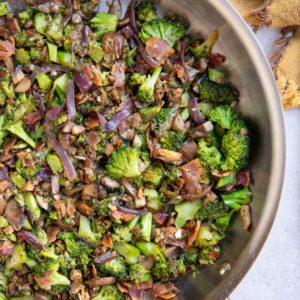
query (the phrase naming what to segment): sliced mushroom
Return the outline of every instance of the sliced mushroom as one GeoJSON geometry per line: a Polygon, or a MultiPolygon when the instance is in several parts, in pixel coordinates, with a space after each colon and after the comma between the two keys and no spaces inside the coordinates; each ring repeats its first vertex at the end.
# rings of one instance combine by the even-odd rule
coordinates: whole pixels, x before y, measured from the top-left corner
{"type": "Polygon", "coordinates": [[[19,204],[14,200],[9,200],[7,204],[5,209],[4,216],[12,227],[13,227],[16,231],[21,229],[22,226],[24,221],[24,207],[19,206],[19,204]]]}
{"type": "Polygon", "coordinates": [[[244,230],[248,230],[251,224],[251,218],[250,209],[249,205],[242,205],[240,211],[241,218],[242,220],[243,228],[244,230]]]}
{"type": "Polygon", "coordinates": [[[176,164],[176,165],[181,163],[182,161],[182,155],[181,153],[165,149],[157,148],[155,148],[152,155],[153,155],[153,157],[161,160],[168,163],[176,164]]]}
{"type": "Polygon", "coordinates": [[[30,79],[26,77],[24,77],[19,83],[16,87],[15,90],[16,93],[22,93],[27,92],[30,88],[32,83],[30,79]]]}

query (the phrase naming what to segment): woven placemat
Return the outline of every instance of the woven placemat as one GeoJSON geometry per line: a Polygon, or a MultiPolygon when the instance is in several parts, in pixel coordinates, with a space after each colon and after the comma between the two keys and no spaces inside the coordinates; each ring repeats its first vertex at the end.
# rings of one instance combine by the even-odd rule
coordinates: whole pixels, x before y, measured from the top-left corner
{"type": "Polygon", "coordinates": [[[275,74],[284,109],[288,109],[294,107],[300,107],[300,0],[229,0],[249,24],[254,26],[255,31],[262,26],[268,26],[276,28],[283,28],[282,35],[274,44],[274,52],[270,54],[270,61],[275,74]]]}

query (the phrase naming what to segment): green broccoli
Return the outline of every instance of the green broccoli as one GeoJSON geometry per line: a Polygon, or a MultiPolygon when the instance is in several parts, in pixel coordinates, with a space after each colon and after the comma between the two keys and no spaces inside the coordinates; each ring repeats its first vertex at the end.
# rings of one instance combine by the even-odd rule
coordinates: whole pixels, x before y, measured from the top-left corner
{"type": "Polygon", "coordinates": [[[158,258],[163,261],[165,261],[164,253],[162,248],[157,244],[152,242],[140,241],[139,240],[136,244],[136,245],[143,255],[148,256],[153,256],[153,257],[158,259],[158,258]]]}
{"type": "Polygon", "coordinates": [[[21,49],[17,49],[15,54],[15,58],[17,62],[24,65],[29,63],[30,61],[30,56],[28,52],[28,51],[23,48],[19,48],[21,49]]]}
{"type": "Polygon", "coordinates": [[[55,260],[50,258],[46,258],[44,261],[40,262],[34,267],[33,272],[36,276],[42,276],[47,270],[52,269],[58,269],[58,262],[55,260]]]}
{"type": "Polygon", "coordinates": [[[0,292],[5,292],[5,291],[7,284],[8,281],[6,275],[2,272],[0,272],[0,292]]]}
{"type": "Polygon", "coordinates": [[[221,153],[215,145],[208,142],[207,139],[200,139],[198,145],[198,155],[200,159],[205,165],[211,169],[219,169],[220,166],[222,162],[222,155],[221,153]]]}
{"type": "Polygon", "coordinates": [[[197,214],[197,217],[201,220],[214,220],[224,216],[228,214],[229,210],[227,206],[221,201],[217,202],[211,202],[207,204],[207,205],[200,208],[197,214]]]}
{"type": "Polygon", "coordinates": [[[138,264],[134,264],[129,267],[129,275],[130,281],[132,281],[136,283],[139,283],[146,282],[152,279],[151,272],[143,266],[141,264],[137,263],[138,264]]]}
{"type": "Polygon", "coordinates": [[[86,217],[82,215],[81,214],[79,224],[79,228],[78,235],[85,240],[89,242],[94,243],[97,241],[95,233],[92,231],[89,219],[86,217]]]}
{"type": "Polygon", "coordinates": [[[58,236],[58,238],[64,241],[66,246],[67,251],[71,258],[75,258],[78,265],[86,265],[90,262],[91,258],[90,256],[93,251],[89,245],[83,241],[81,240],[76,239],[76,235],[72,232],[61,232],[58,236]]]}
{"type": "Polygon", "coordinates": [[[139,35],[142,41],[144,41],[144,42],[148,39],[152,37],[163,39],[169,43],[170,47],[174,47],[175,43],[186,34],[186,30],[183,25],[173,21],[161,19],[157,19],[143,24],[139,35]]]}
{"type": "Polygon", "coordinates": [[[186,138],[184,133],[172,131],[168,131],[167,133],[163,135],[160,139],[160,143],[162,148],[178,152],[182,146],[186,138]]]}
{"type": "Polygon", "coordinates": [[[12,254],[6,262],[6,269],[9,270],[21,270],[24,263],[25,264],[27,261],[27,255],[24,249],[21,244],[20,244],[15,245],[15,246],[12,254]]]}
{"type": "Polygon", "coordinates": [[[145,107],[139,110],[139,112],[141,115],[144,122],[144,123],[148,123],[150,121],[158,115],[161,109],[161,105],[156,105],[158,106],[153,106],[145,107]]]}
{"type": "MultiPolygon", "coordinates": [[[[28,167],[23,166],[23,164],[22,160],[18,159],[16,162],[16,169],[17,171],[22,177],[27,178],[27,177],[31,178],[36,176],[40,169],[40,166],[37,164],[35,164],[31,166],[26,166],[28,167]]],[[[30,153],[26,153],[27,157],[27,158],[32,159],[30,153]]]]}
{"type": "Polygon", "coordinates": [[[0,5],[0,17],[5,15],[9,13],[9,9],[8,2],[1,2],[0,5]]]}
{"type": "Polygon", "coordinates": [[[122,242],[115,242],[113,245],[114,249],[122,256],[123,256],[128,264],[134,264],[138,262],[138,259],[140,255],[140,250],[134,246],[128,243],[122,242]]]}
{"type": "Polygon", "coordinates": [[[155,6],[155,0],[142,0],[138,5],[136,8],[136,13],[138,21],[143,22],[148,22],[159,18],[156,13],[155,6]]]}
{"type": "Polygon", "coordinates": [[[156,280],[164,281],[168,281],[171,275],[171,271],[170,266],[167,261],[161,260],[160,260],[156,262],[154,266],[151,270],[152,275],[153,275],[156,280]]]}
{"type": "Polygon", "coordinates": [[[100,200],[101,201],[97,200],[93,201],[93,204],[96,215],[107,217],[109,216],[109,212],[110,212],[109,206],[112,201],[111,197],[100,200]]]}
{"type": "Polygon", "coordinates": [[[150,241],[152,226],[152,214],[153,213],[149,212],[148,213],[144,215],[141,217],[140,228],[140,235],[141,239],[143,239],[147,241],[150,241]]]}
{"type": "Polygon", "coordinates": [[[238,117],[238,114],[228,105],[222,105],[216,107],[209,111],[208,115],[209,115],[210,122],[211,121],[219,125],[221,128],[226,129],[231,129],[231,128],[238,117]]]}
{"type": "Polygon", "coordinates": [[[41,34],[46,35],[49,24],[51,21],[52,20],[51,15],[47,15],[43,13],[37,13],[34,17],[33,23],[35,28],[36,32],[41,33],[41,34]]]}
{"type": "Polygon", "coordinates": [[[175,259],[170,260],[169,264],[171,265],[171,269],[174,276],[175,277],[182,276],[186,274],[187,270],[185,262],[186,261],[182,258],[180,258],[176,260],[175,259]],[[176,272],[173,271],[177,270],[176,271],[176,272]]]}
{"type": "Polygon", "coordinates": [[[91,27],[97,31],[96,35],[97,39],[97,40],[101,39],[104,33],[109,32],[115,32],[117,28],[118,21],[118,17],[117,15],[104,12],[98,12],[95,17],[91,19],[91,27]]]}
{"type": "Polygon", "coordinates": [[[115,178],[127,177],[128,178],[136,177],[141,175],[140,164],[141,161],[140,156],[140,151],[135,148],[124,146],[113,152],[112,156],[108,160],[106,167],[107,172],[110,177],[115,178]]]}
{"type": "Polygon", "coordinates": [[[63,28],[62,24],[63,20],[63,16],[61,14],[57,14],[52,20],[48,22],[48,25],[46,33],[46,37],[51,39],[55,41],[60,41],[63,37],[63,28]]]}
{"type": "Polygon", "coordinates": [[[201,227],[199,233],[196,240],[196,245],[202,247],[209,247],[217,245],[219,241],[223,239],[225,237],[224,236],[215,225],[211,224],[211,225],[203,223],[202,222],[201,227]]]}
{"type": "Polygon", "coordinates": [[[125,62],[128,67],[132,67],[136,64],[136,60],[137,48],[133,48],[131,49],[126,53],[126,57],[124,59],[125,62]]]}
{"type": "Polygon", "coordinates": [[[202,101],[216,103],[225,104],[229,104],[238,100],[238,96],[237,94],[233,89],[230,84],[225,83],[223,84],[218,84],[212,81],[207,78],[206,78],[200,83],[199,88],[200,97],[202,101]]]}
{"type": "Polygon", "coordinates": [[[233,172],[228,175],[220,178],[218,181],[216,185],[216,189],[221,189],[223,188],[234,184],[236,179],[236,174],[237,173],[233,172]]]}
{"type": "Polygon", "coordinates": [[[225,157],[225,161],[222,165],[222,169],[225,170],[238,171],[246,166],[248,162],[249,154],[249,136],[243,132],[243,130],[240,131],[241,133],[231,130],[223,136],[222,141],[222,145],[221,150],[225,157]]]}
{"type": "Polygon", "coordinates": [[[154,99],[154,93],[155,85],[158,79],[162,70],[162,67],[157,67],[154,71],[152,75],[148,75],[147,77],[139,87],[138,91],[137,96],[142,102],[146,102],[148,103],[153,101],[154,99]]]}
{"type": "Polygon", "coordinates": [[[193,55],[197,58],[206,58],[210,53],[214,45],[217,41],[219,37],[218,31],[216,30],[209,35],[209,36],[202,44],[196,47],[191,47],[190,49],[193,55]]]}
{"type": "Polygon", "coordinates": [[[112,276],[116,277],[121,280],[123,280],[128,277],[128,269],[123,258],[119,257],[112,259],[103,263],[97,265],[97,269],[100,275],[103,276],[112,276]]]}
{"type": "Polygon", "coordinates": [[[113,242],[120,242],[118,241],[125,242],[130,242],[132,239],[132,235],[131,230],[128,226],[120,225],[119,225],[114,227],[114,232],[112,235],[113,242]]]}
{"type": "Polygon", "coordinates": [[[196,200],[194,201],[190,201],[182,202],[178,204],[175,205],[175,211],[177,212],[177,216],[175,220],[175,225],[180,228],[183,227],[188,220],[193,220],[194,218],[201,206],[201,202],[200,200],[196,200]]]}
{"type": "Polygon", "coordinates": [[[22,121],[17,121],[19,122],[12,123],[8,123],[8,124],[5,128],[6,130],[15,135],[24,141],[28,144],[33,148],[36,148],[36,142],[27,134],[23,128],[23,124],[22,121]]]}
{"type": "Polygon", "coordinates": [[[162,197],[160,193],[159,193],[154,189],[145,188],[144,191],[144,195],[146,199],[147,205],[147,207],[153,210],[157,211],[164,206],[163,198],[162,197]]]}
{"type": "Polygon", "coordinates": [[[143,180],[148,184],[155,187],[159,186],[164,176],[164,171],[162,168],[162,167],[152,165],[145,170],[143,174],[143,180]]]}
{"type": "Polygon", "coordinates": [[[59,273],[58,272],[56,269],[49,269],[41,276],[35,276],[35,280],[40,288],[41,288],[45,290],[49,290],[53,288],[54,286],[57,287],[66,286],[70,286],[71,283],[69,279],[65,276],[59,273]]]}
{"type": "Polygon", "coordinates": [[[220,247],[218,246],[214,246],[212,247],[208,247],[201,249],[200,253],[199,254],[200,256],[199,261],[201,265],[209,265],[214,264],[217,259],[219,258],[220,254],[220,247]]]}
{"type": "Polygon", "coordinates": [[[171,128],[172,121],[174,116],[175,116],[174,110],[171,108],[162,108],[157,115],[153,118],[152,123],[152,128],[154,131],[159,130],[163,131],[171,128]]]}
{"type": "Polygon", "coordinates": [[[248,187],[229,193],[225,194],[221,194],[221,197],[227,207],[232,208],[232,209],[237,210],[243,205],[249,204],[251,200],[251,195],[252,195],[248,187]]]}
{"type": "Polygon", "coordinates": [[[97,296],[96,296],[90,299],[92,300],[122,300],[124,299],[123,295],[119,290],[116,285],[106,285],[102,286],[97,296]]]}
{"type": "Polygon", "coordinates": [[[143,74],[135,72],[136,73],[131,74],[130,78],[129,76],[129,80],[128,82],[129,86],[133,87],[137,87],[143,84],[147,77],[145,74],[143,74]]]}
{"type": "Polygon", "coordinates": [[[199,259],[199,254],[197,253],[184,253],[180,255],[180,257],[184,262],[184,263],[189,265],[190,264],[197,264],[199,259]]]}
{"type": "Polygon", "coordinates": [[[26,192],[23,197],[24,197],[24,202],[26,207],[31,213],[35,221],[39,220],[41,213],[41,211],[38,205],[35,197],[32,192],[26,192]]]}

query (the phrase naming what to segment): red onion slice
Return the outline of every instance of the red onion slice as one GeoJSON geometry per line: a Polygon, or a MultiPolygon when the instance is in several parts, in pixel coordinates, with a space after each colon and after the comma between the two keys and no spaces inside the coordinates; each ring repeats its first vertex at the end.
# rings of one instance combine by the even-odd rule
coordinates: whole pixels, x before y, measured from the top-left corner
{"type": "Polygon", "coordinates": [[[138,215],[141,216],[147,214],[147,211],[132,209],[122,206],[118,205],[117,208],[117,210],[123,213],[128,214],[138,215]]]}
{"type": "Polygon", "coordinates": [[[44,114],[45,110],[45,106],[43,100],[40,95],[41,94],[37,93],[34,89],[32,92],[38,107],[40,112],[41,112],[42,116],[44,114]]]}
{"type": "Polygon", "coordinates": [[[132,28],[135,33],[138,33],[139,31],[137,27],[136,20],[135,11],[135,7],[137,0],[132,0],[129,7],[130,7],[130,24],[132,28]]]}
{"type": "Polygon", "coordinates": [[[113,116],[111,120],[104,125],[102,129],[105,133],[106,132],[114,131],[117,127],[125,118],[129,116],[129,112],[127,110],[123,110],[119,112],[118,112],[113,116]]]}
{"type": "Polygon", "coordinates": [[[119,255],[115,252],[108,252],[95,258],[94,262],[99,264],[113,259],[117,257],[119,255]]]}
{"type": "Polygon", "coordinates": [[[204,122],[204,120],[200,112],[198,107],[198,103],[197,98],[194,97],[189,100],[189,105],[191,117],[194,122],[198,125],[203,124],[204,122]]]}
{"type": "Polygon", "coordinates": [[[79,72],[80,71],[74,71],[73,73],[75,81],[78,87],[83,94],[91,89],[93,85],[91,81],[87,79],[87,78],[84,74],[79,72]]]}
{"type": "Polygon", "coordinates": [[[40,251],[41,251],[45,248],[44,247],[37,237],[32,233],[30,231],[24,230],[19,230],[17,234],[18,236],[23,238],[26,242],[34,247],[40,251]]]}
{"type": "Polygon", "coordinates": [[[75,95],[74,89],[74,85],[72,80],[68,80],[67,85],[67,90],[66,101],[68,113],[69,120],[70,122],[74,122],[76,115],[75,95]]]}
{"type": "Polygon", "coordinates": [[[148,55],[145,50],[144,46],[136,34],[134,34],[133,37],[134,41],[136,42],[138,51],[143,60],[150,66],[153,68],[160,66],[160,63],[148,55]]]}
{"type": "Polygon", "coordinates": [[[53,147],[55,151],[58,155],[61,161],[65,171],[68,179],[71,181],[73,181],[76,177],[76,172],[73,164],[69,157],[64,150],[61,145],[55,137],[50,131],[49,127],[47,126],[45,126],[45,132],[47,137],[49,141],[53,147]]]}
{"type": "Polygon", "coordinates": [[[51,122],[55,121],[58,117],[60,113],[64,110],[65,106],[66,105],[58,105],[60,106],[56,106],[47,111],[46,115],[45,116],[46,119],[51,122]]]}
{"type": "Polygon", "coordinates": [[[37,77],[38,76],[43,73],[50,73],[56,71],[58,71],[66,73],[70,71],[71,70],[67,67],[61,65],[55,64],[46,64],[45,62],[42,66],[33,71],[30,77],[31,82],[35,82],[34,81],[37,77]]]}

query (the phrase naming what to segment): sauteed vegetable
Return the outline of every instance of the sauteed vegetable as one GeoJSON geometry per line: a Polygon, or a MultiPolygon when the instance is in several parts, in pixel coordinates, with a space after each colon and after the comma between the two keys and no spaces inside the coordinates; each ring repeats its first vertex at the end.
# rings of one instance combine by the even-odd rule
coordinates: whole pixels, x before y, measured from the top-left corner
{"type": "Polygon", "coordinates": [[[248,229],[251,223],[249,205],[251,194],[249,188],[250,174],[247,166],[249,155],[249,133],[245,122],[234,109],[239,97],[238,93],[225,78],[222,67],[226,57],[212,51],[219,35],[216,30],[205,40],[191,34],[186,22],[176,15],[160,17],[157,13],[154,1],[133,1],[122,17],[120,1],[113,1],[108,12],[98,12],[98,0],[64,0],[47,1],[14,1],[13,7],[7,2],[0,3],[0,259],[0,299],[88,299],[99,300],[144,299],[149,296],[170,300],[180,292],[174,280],[190,272],[195,273],[203,266],[215,263],[221,252],[219,242],[223,239],[235,213],[241,210],[244,228],[248,229]]]}

